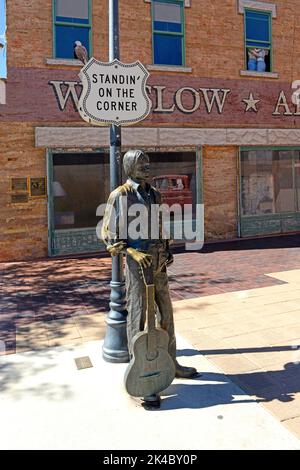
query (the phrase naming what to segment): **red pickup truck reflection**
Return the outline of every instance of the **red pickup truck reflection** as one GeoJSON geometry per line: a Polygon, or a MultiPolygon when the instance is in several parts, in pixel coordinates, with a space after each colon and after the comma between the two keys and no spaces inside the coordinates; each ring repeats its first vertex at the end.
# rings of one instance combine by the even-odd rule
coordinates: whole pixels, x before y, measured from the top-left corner
{"type": "Polygon", "coordinates": [[[180,204],[182,207],[185,204],[192,204],[192,193],[190,189],[189,178],[187,175],[161,175],[163,176],[153,177],[152,182],[153,186],[157,188],[160,192],[162,196],[162,202],[167,205],[180,204]]]}

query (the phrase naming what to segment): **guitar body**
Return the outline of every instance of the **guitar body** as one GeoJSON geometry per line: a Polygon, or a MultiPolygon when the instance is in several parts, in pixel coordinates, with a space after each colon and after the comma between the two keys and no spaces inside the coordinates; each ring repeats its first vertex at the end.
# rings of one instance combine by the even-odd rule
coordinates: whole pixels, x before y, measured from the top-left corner
{"type": "Polygon", "coordinates": [[[133,339],[132,347],[133,357],[129,364],[125,374],[125,387],[127,391],[131,396],[142,397],[158,393],[167,388],[172,382],[175,376],[175,366],[173,361],[168,352],[168,348],[169,338],[167,332],[160,328],[155,328],[151,333],[152,338],[155,342],[156,346],[155,354],[149,355],[148,332],[144,331],[138,333],[133,339]]]}

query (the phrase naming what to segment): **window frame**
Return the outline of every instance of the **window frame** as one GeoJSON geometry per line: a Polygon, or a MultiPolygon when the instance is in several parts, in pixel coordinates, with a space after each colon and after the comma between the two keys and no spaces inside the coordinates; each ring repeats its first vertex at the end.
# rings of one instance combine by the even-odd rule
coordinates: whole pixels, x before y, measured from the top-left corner
{"type": "MultiPolygon", "coordinates": [[[[267,74],[273,72],[273,55],[272,32],[272,20],[273,12],[270,10],[261,10],[248,7],[244,7],[244,51],[245,71],[249,72],[248,67],[247,44],[247,24],[246,20],[247,16],[247,12],[251,12],[268,15],[269,19],[269,40],[270,45],[269,49],[270,61],[270,70],[268,71],[262,72],[267,74]]],[[[255,42],[260,42],[265,45],[266,41],[264,41],[256,40],[255,42]]]]}
{"type": "Polygon", "coordinates": [[[56,21],[56,0],[52,0],[52,17],[53,39],[53,49],[52,54],[54,59],[63,60],[77,60],[74,58],[62,58],[56,56],[56,26],[69,26],[85,28],[89,28],[89,57],[92,57],[93,53],[92,34],[92,0],[88,0],[88,24],[77,23],[60,21],[56,21]]]}
{"type": "Polygon", "coordinates": [[[156,66],[177,67],[186,67],[186,52],[185,47],[186,43],[185,34],[185,5],[184,0],[151,0],[151,13],[152,35],[152,64],[156,66]],[[182,45],[182,52],[181,63],[180,65],[170,64],[159,64],[155,63],[154,58],[154,40],[155,34],[161,34],[166,36],[170,36],[181,37],[182,45]],[[181,33],[165,31],[157,30],[154,29],[154,3],[168,3],[172,4],[179,5],[181,10],[181,21],[182,31],[181,33]]]}

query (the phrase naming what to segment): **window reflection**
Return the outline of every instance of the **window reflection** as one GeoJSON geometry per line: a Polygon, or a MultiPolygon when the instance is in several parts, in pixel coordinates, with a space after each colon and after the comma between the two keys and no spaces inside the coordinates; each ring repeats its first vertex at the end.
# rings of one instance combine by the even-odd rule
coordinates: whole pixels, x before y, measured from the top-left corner
{"type": "Polygon", "coordinates": [[[251,150],[251,151],[241,151],[241,185],[242,215],[256,215],[277,213],[294,212],[299,210],[299,192],[300,176],[299,151],[289,150],[251,150]]]}
{"type": "Polygon", "coordinates": [[[186,204],[193,204],[194,209],[197,201],[196,174],[196,157],[194,152],[167,152],[165,153],[149,153],[150,163],[150,167],[152,175],[152,179],[151,184],[157,188],[161,193],[163,203],[168,205],[177,204],[181,205],[182,207],[186,204]]]}
{"type": "Polygon", "coordinates": [[[99,204],[106,202],[109,194],[109,165],[108,154],[102,154],[56,154],[53,158],[54,167],[52,188],[54,208],[54,225],[55,229],[91,228],[96,226],[100,219],[96,215],[96,210],[99,204]]]}

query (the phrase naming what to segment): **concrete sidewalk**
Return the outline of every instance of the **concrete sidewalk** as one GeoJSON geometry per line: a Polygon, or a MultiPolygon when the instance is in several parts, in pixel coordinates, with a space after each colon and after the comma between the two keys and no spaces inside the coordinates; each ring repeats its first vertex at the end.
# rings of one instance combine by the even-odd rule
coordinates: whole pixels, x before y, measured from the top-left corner
{"type": "Polygon", "coordinates": [[[164,392],[161,410],[146,411],[123,390],[123,376],[127,364],[110,364],[103,361],[101,355],[102,341],[89,342],[79,346],[64,346],[37,351],[25,352],[0,357],[0,382],[1,392],[0,423],[0,449],[7,449],[164,449],[185,449],[300,449],[300,441],[277,421],[272,415],[246,394],[185,340],[179,337],[178,354],[181,363],[196,366],[203,376],[194,380],[177,380],[164,392]],[[74,358],[89,356],[93,364],[92,368],[77,370],[74,358]]]}

